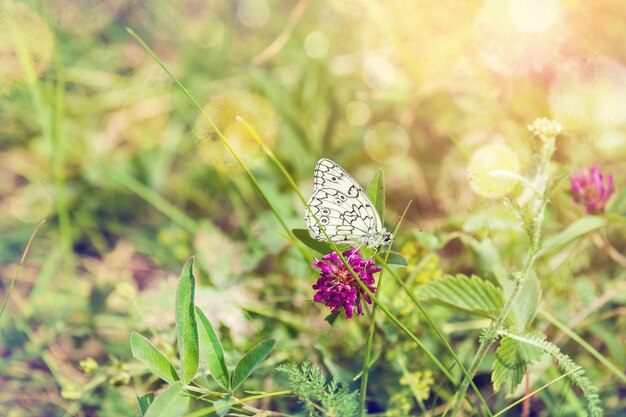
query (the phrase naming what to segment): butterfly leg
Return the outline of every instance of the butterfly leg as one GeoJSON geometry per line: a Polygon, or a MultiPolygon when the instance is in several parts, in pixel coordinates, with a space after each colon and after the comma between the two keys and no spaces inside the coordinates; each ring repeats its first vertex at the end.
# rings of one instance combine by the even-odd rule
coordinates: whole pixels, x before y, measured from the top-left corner
{"type": "Polygon", "coordinates": [[[357,248],[353,248],[353,251],[346,261],[347,262],[349,262],[353,255],[360,252],[360,250],[363,245],[361,242],[357,248]]]}

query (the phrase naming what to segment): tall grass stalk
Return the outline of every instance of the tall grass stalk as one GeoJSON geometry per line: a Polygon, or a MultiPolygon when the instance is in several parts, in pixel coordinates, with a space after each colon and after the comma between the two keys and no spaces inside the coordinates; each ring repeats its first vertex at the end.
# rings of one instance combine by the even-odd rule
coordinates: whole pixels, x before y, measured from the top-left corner
{"type": "MultiPolygon", "coordinates": [[[[24,81],[28,88],[33,104],[35,114],[43,136],[50,143],[53,183],[54,181],[56,211],[59,219],[61,248],[63,253],[66,274],[72,274],[74,269],[73,254],[73,242],[68,199],[65,191],[64,158],[63,148],[60,143],[60,126],[64,113],[64,97],[65,85],[60,67],[60,62],[56,52],[53,56],[57,78],[54,90],[52,105],[48,105],[43,97],[41,84],[35,69],[32,56],[28,48],[24,43],[20,32],[12,18],[7,18],[3,20],[8,23],[9,30],[21,68],[24,74],[24,81]]],[[[6,10],[11,10],[15,3],[11,0],[4,0],[3,5],[6,10]]]]}

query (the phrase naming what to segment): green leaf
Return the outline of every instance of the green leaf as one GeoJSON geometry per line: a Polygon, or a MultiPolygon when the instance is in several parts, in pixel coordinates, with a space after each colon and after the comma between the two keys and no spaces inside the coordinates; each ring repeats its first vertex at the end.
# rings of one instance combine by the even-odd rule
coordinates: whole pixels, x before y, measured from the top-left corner
{"type": "Polygon", "coordinates": [[[606,207],[607,213],[615,213],[623,215],[626,214],[626,188],[621,188],[623,189],[619,190],[613,198],[611,198],[606,207]]]}
{"type": "Polygon", "coordinates": [[[236,366],[233,376],[232,389],[234,391],[239,388],[242,383],[250,376],[267,357],[273,349],[275,347],[276,341],[272,339],[269,339],[258,344],[245,354],[236,366]]]}
{"type": "Polygon", "coordinates": [[[370,199],[377,211],[379,215],[382,222],[384,222],[385,199],[384,178],[382,169],[378,169],[375,174],[367,188],[367,193],[370,199]]]}
{"type": "Polygon", "coordinates": [[[390,251],[389,254],[387,261],[387,265],[391,265],[404,266],[404,267],[408,266],[408,260],[401,254],[397,252],[390,251]]]}
{"type": "Polygon", "coordinates": [[[540,306],[542,292],[540,283],[536,276],[532,275],[525,279],[524,284],[520,292],[513,302],[511,315],[516,328],[520,332],[525,332],[529,327],[536,315],[540,306]]]}
{"type": "Polygon", "coordinates": [[[416,295],[420,300],[433,302],[475,314],[495,319],[504,305],[504,296],[502,290],[491,283],[474,275],[471,278],[460,274],[455,276],[449,275],[437,280],[429,282],[418,289],[416,295]]]}
{"type": "Polygon", "coordinates": [[[200,308],[196,307],[196,313],[199,324],[199,337],[205,360],[212,376],[219,385],[226,390],[230,390],[230,379],[221,344],[211,324],[206,316],[200,308]]]}
{"type": "Polygon", "coordinates": [[[179,417],[188,411],[189,398],[183,390],[182,382],[178,381],[171,385],[155,399],[145,413],[144,417],[179,417]]]}
{"type": "Polygon", "coordinates": [[[307,229],[292,229],[292,232],[296,238],[297,238],[308,247],[316,251],[321,254],[327,254],[332,252],[331,246],[326,242],[319,241],[311,237],[307,229]]]}
{"type": "Polygon", "coordinates": [[[332,313],[327,315],[324,319],[326,321],[327,321],[332,327],[339,316],[341,312],[341,311],[336,312],[338,313],[332,313]]]}
{"type": "Polygon", "coordinates": [[[500,340],[500,345],[496,351],[494,357],[492,380],[494,391],[498,392],[505,383],[509,387],[507,395],[512,395],[515,391],[522,380],[527,370],[528,364],[537,359],[541,356],[541,351],[531,346],[506,337],[500,340]]]}
{"type": "Polygon", "coordinates": [[[138,404],[140,409],[141,415],[144,416],[151,403],[153,402],[155,396],[153,392],[149,392],[140,397],[137,397],[138,404]]]}
{"type": "Polygon", "coordinates": [[[178,340],[178,345],[181,364],[181,380],[185,384],[190,382],[197,372],[199,351],[197,327],[194,308],[194,299],[195,279],[193,273],[193,266],[194,258],[192,257],[186,262],[179,280],[176,296],[176,324],[178,340]]]}
{"type": "Polygon", "coordinates": [[[147,338],[135,332],[131,333],[131,349],[133,357],[140,361],[153,373],[168,383],[172,383],[179,379],[174,367],[164,354],[157,349],[147,338]]]}
{"type": "Polygon", "coordinates": [[[538,254],[539,258],[564,245],[571,242],[579,237],[604,226],[607,224],[606,218],[597,216],[587,216],[579,219],[573,223],[563,231],[545,240],[541,249],[538,254]]]}

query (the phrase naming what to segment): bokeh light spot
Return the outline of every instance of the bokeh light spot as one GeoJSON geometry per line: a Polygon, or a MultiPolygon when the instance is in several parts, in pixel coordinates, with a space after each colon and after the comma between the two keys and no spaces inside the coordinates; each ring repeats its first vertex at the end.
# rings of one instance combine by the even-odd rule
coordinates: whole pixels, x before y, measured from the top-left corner
{"type": "Polygon", "coordinates": [[[321,58],[325,56],[328,52],[330,44],[329,38],[324,32],[318,31],[314,31],[309,34],[306,38],[304,44],[304,48],[307,55],[312,58],[321,58]]]}
{"type": "Polygon", "coordinates": [[[394,66],[386,57],[376,54],[370,54],[365,59],[363,63],[363,78],[366,84],[371,88],[376,90],[389,88],[394,83],[396,76],[396,70],[394,66]]]}
{"type": "Polygon", "coordinates": [[[242,24],[251,28],[258,28],[264,26],[270,18],[270,8],[265,0],[241,0],[238,5],[237,10],[237,15],[242,24]]]}
{"type": "MultiPolygon", "coordinates": [[[[251,135],[245,128],[243,124],[237,121],[237,116],[240,116],[255,129],[263,141],[271,148],[276,144],[278,125],[278,116],[274,108],[263,98],[254,94],[241,90],[233,90],[221,94],[212,99],[205,107],[205,111],[221,131],[242,160],[249,167],[254,167],[265,159],[264,152],[251,135]]],[[[240,166],[219,137],[201,116],[196,120],[195,133],[198,140],[199,155],[204,161],[222,173],[242,172],[240,166]]]]}
{"type": "Polygon", "coordinates": [[[558,0],[507,0],[511,21],[519,31],[527,33],[532,33],[545,31],[555,22],[559,15],[560,11],[558,0]]]}
{"type": "Polygon", "coordinates": [[[346,117],[349,123],[354,126],[362,126],[368,123],[371,117],[371,111],[369,106],[365,102],[361,101],[351,101],[346,107],[346,117]]]}
{"type": "MultiPolygon", "coordinates": [[[[474,36],[477,42],[478,54],[482,61],[492,70],[500,74],[508,76],[520,76],[538,73],[557,62],[560,54],[560,49],[566,38],[566,29],[561,20],[555,19],[545,28],[540,31],[521,31],[514,22],[508,2],[499,0],[486,0],[477,15],[474,27],[474,36]]],[[[515,13],[515,18],[522,24],[527,21],[525,17],[515,13]]]]}
{"type": "Polygon", "coordinates": [[[499,143],[494,143],[483,147],[477,150],[473,155],[468,165],[467,174],[472,191],[483,197],[492,199],[499,198],[507,194],[513,190],[518,180],[506,175],[505,173],[518,174],[520,169],[517,155],[506,145],[499,143]]]}
{"type": "Polygon", "coordinates": [[[405,129],[401,126],[391,122],[384,121],[377,124],[366,132],[364,139],[365,149],[368,155],[374,160],[378,162],[384,163],[392,161],[406,155],[410,144],[409,136],[405,129]]]}
{"type": "Polygon", "coordinates": [[[626,126],[626,112],[623,108],[626,104],[626,68],[620,63],[607,57],[597,56],[586,60],[568,61],[558,67],[555,76],[555,80],[550,88],[549,103],[555,119],[559,120],[567,133],[579,133],[589,136],[594,136],[603,130],[626,126]]]}

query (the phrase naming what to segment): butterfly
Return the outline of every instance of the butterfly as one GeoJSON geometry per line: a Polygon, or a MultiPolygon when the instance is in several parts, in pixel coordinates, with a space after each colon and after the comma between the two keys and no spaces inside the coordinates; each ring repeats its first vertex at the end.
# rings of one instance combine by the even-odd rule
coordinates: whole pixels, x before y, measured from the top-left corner
{"type": "Polygon", "coordinates": [[[314,191],[308,203],[310,210],[306,210],[305,219],[311,237],[322,242],[327,240],[319,225],[323,227],[332,242],[359,245],[363,244],[377,250],[380,246],[389,244],[393,238],[392,234],[386,232],[379,215],[367,194],[351,175],[333,161],[323,158],[317,162],[314,172],[314,191]],[[315,221],[315,216],[319,220],[319,224],[315,221]]]}

